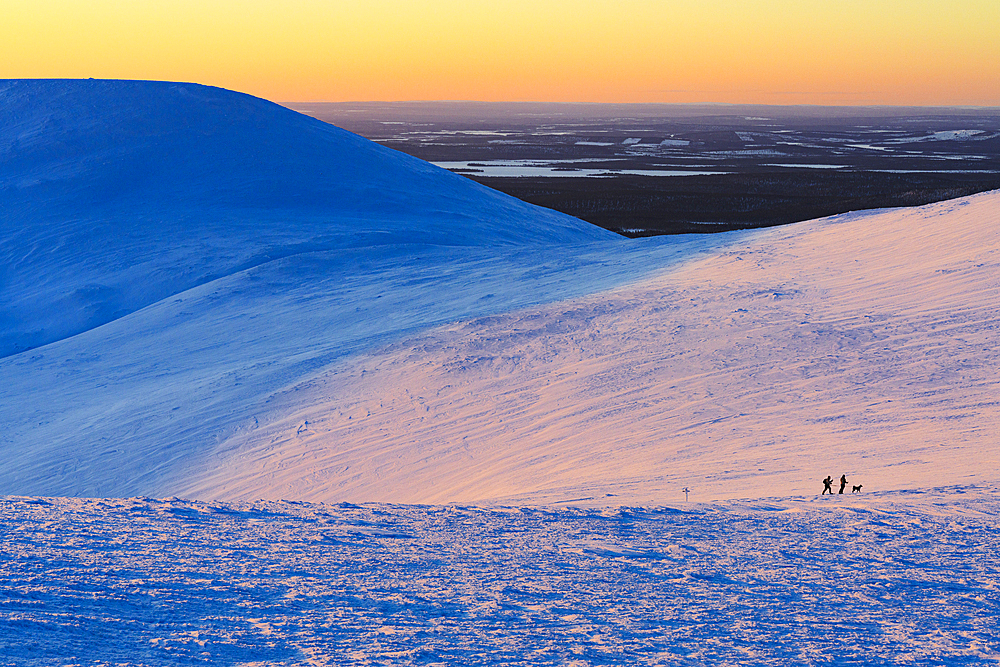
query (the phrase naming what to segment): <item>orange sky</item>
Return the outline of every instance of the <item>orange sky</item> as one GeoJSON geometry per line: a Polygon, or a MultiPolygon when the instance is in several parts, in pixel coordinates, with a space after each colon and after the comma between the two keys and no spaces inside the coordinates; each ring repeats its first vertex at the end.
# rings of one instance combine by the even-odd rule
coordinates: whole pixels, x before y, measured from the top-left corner
{"type": "Polygon", "coordinates": [[[71,77],[166,79],[212,84],[279,101],[454,99],[504,101],[805,103],[838,104],[1000,105],[1000,0],[456,0],[108,0],[4,0],[0,30],[0,78],[71,77]]]}

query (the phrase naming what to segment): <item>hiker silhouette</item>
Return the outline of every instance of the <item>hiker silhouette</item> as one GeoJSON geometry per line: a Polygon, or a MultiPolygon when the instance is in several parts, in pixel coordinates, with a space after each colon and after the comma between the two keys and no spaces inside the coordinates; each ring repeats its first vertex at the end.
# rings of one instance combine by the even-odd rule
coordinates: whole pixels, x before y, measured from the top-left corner
{"type": "Polygon", "coordinates": [[[828,492],[832,495],[832,484],[833,480],[831,476],[827,476],[827,478],[823,479],[824,488],[821,494],[822,495],[828,492]]]}
{"type": "Polygon", "coordinates": [[[846,475],[842,475],[841,479],[840,480],[840,485],[839,494],[843,494],[845,488],[847,484],[847,480],[846,475]]]}

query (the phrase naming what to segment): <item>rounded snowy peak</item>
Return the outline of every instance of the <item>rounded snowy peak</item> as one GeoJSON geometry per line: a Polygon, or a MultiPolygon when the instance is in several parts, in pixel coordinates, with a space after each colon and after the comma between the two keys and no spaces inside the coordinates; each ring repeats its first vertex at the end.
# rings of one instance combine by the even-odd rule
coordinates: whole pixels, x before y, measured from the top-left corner
{"type": "Polygon", "coordinates": [[[210,223],[213,214],[237,211],[284,212],[286,216],[307,216],[309,231],[327,231],[349,236],[390,235],[393,241],[472,245],[499,243],[574,242],[607,238],[607,233],[579,220],[520,202],[439,168],[262,99],[222,89],[194,84],[144,81],[73,80],[20,80],[0,82],[0,196],[23,225],[37,212],[60,217],[89,216],[96,211],[133,216],[196,213],[201,223],[210,223]]]}
{"type": "Polygon", "coordinates": [[[430,246],[541,247],[612,240],[619,237],[572,217],[527,204],[452,173],[265,100],[227,90],[195,84],[140,81],[70,80],[9,80],[0,82],[0,358],[89,330],[181,292],[282,258],[320,252],[360,252],[375,265],[388,255],[412,254],[430,246]]]}

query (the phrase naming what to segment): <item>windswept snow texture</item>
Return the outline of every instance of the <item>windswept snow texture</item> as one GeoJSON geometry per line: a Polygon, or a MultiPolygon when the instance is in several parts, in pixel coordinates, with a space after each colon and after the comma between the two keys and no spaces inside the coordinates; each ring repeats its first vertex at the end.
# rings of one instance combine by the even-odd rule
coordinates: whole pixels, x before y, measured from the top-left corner
{"type": "Polygon", "coordinates": [[[998,456],[995,436],[1000,418],[1000,192],[913,209],[847,215],[758,232],[625,241],[573,219],[525,205],[456,176],[261,100],[202,86],[158,82],[0,82],[0,576],[0,660],[17,665],[79,664],[362,665],[384,664],[579,665],[995,664],[1000,658],[998,456]],[[827,474],[864,486],[860,495],[816,496],[827,474]]]}
{"type": "Polygon", "coordinates": [[[141,499],[107,500],[0,498],[0,652],[4,663],[28,667],[57,664],[170,665],[734,665],[990,665],[1000,660],[1000,514],[996,487],[960,487],[905,493],[762,500],[647,508],[514,508],[324,505],[283,502],[230,504],[141,499]]]}
{"type": "Polygon", "coordinates": [[[622,283],[678,254],[682,245],[665,247],[661,257],[631,253],[623,238],[570,217],[523,203],[436,167],[263,100],[200,85],[117,81],[0,81],[0,424],[0,491],[76,495],[166,495],[179,488],[176,479],[204,473],[203,456],[266,407],[271,396],[350,353],[441,323],[533,305],[622,283]]]}
{"type": "Polygon", "coordinates": [[[0,331],[6,356],[0,359],[0,493],[55,496],[179,496],[209,500],[291,499],[328,502],[543,504],[577,500],[652,505],[681,500],[684,486],[699,500],[816,493],[827,474],[864,484],[866,491],[996,483],[1000,461],[995,435],[1000,418],[1000,192],[917,208],[852,214],[757,232],[627,241],[568,217],[524,204],[450,173],[264,101],[204,86],[165,83],[36,81],[0,83],[0,193],[2,208],[0,331]]]}
{"type": "Polygon", "coordinates": [[[996,482],[1000,465],[996,436],[1000,411],[1000,192],[918,208],[849,215],[768,230],[728,235],[729,245],[621,289],[447,326],[351,360],[273,399],[269,415],[222,442],[212,471],[183,489],[192,497],[278,497],[323,500],[537,503],[615,495],[617,502],[651,504],[682,498],[681,489],[689,486],[700,500],[818,492],[827,473],[875,489],[928,488],[942,483],[996,482]]]}

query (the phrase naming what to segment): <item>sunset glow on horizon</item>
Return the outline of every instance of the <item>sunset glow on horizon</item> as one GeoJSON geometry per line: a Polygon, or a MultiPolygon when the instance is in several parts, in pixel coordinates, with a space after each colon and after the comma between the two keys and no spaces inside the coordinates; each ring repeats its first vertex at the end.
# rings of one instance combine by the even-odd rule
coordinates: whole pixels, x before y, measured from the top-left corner
{"type": "Polygon", "coordinates": [[[261,0],[122,2],[118,0],[6,0],[0,31],[0,78],[104,78],[190,81],[224,87],[279,101],[485,100],[498,101],[942,105],[1000,106],[1000,3],[995,0],[841,0],[837,2],[768,0],[753,3],[731,0],[533,0],[366,0],[265,2],[261,0]]]}

